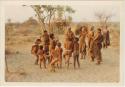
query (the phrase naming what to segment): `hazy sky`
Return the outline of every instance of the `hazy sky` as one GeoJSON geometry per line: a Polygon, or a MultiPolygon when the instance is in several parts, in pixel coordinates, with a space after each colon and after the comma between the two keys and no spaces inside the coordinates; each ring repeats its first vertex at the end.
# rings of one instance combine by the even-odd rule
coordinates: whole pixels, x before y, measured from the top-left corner
{"type": "MultiPolygon", "coordinates": [[[[75,14],[72,15],[73,19],[73,21],[96,21],[96,19],[94,15],[95,12],[104,12],[113,14],[113,18],[112,16],[111,21],[120,21],[120,9],[119,5],[115,4],[116,5],[69,5],[76,11],[75,14]]],[[[20,5],[8,5],[6,6],[5,7],[5,19],[7,22],[7,19],[10,19],[14,22],[22,22],[28,19],[29,17],[34,16],[35,13],[34,12],[32,8],[28,7],[24,7],[20,5]]]]}

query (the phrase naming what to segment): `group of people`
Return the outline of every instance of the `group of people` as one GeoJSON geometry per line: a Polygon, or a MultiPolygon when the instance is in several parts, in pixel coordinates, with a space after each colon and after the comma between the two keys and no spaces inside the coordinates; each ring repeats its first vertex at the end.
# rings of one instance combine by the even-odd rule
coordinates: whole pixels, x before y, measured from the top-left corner
{"type": "Polygon", "coordinates": [[[73,65],[75,70],[76,66],[77,63],[79,69],[80,67],[80,62],[79,58],[83,59],[87,59],[86,58],[87,55],[91,62],[92,61],[96,61],[97,66],[98,65],[101,64],[102,60],[102,56],[101,52],[102,46],[107,48],[108,45],[110,45],[109,42],[109,32],[106,27],[105,32],[103,32],[102,28],[97,28],[95,32],[94,26],[92,26],[89,30],[87,26],[82,26],[79,30],[79,35],[75,35],[75,34],[71,29],[71,27],[68,28],[66,33],[65,34],[64,39],[64,43],[63,43],[62,43],[57,39],[56,39],[54,34],[53,33],[47,34],[49,33],[45,30],[43,34],[40,38],[36,39],[35,43],[32,47],[31,52],[36,58],[35,64],[39,64],[41,69],[43,63],[44,68],[48,68],[52,71],[55,71],[55,68],[62,68],[62,60],[66,61],[65,62],[65,65],[68,69],[69,67],[69,65],[72,64],[70,61],[72,57],[73,61],[73,65]],[[62,45],[62,44],[63,44],[63,48],[62,45]]]}

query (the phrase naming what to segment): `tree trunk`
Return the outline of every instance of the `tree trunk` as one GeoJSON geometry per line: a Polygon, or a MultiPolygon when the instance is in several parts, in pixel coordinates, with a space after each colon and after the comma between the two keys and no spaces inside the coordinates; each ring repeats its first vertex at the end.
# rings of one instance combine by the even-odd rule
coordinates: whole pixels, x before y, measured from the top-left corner
{"type": "Polygon", "coordinates": [[[7,60],[5,55],[5,61],[6,71],[9,72],[7,60]]]}

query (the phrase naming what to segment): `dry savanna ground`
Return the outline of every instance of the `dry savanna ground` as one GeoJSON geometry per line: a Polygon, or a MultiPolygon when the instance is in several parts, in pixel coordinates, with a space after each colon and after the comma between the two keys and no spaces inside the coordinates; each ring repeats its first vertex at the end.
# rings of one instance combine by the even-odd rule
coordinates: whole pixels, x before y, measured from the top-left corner
{"type": "MultiPolygon", "coordinates": [[[[117,30],[116,28],[118,27],[114,27],[110,30],[111,38],[111,45],[110,47],[106,49],[102,49],[102,55],[103,61],[101,65],[96,65],[95,62],[90,62],[88,58],[88,57],[85,59],[80,59],[80,63],[81,67],[80,69],[75,69],[73,68],[73,64],[70,64],[70,68],[68,70],[65,66],[63,61],[63,68],[61,69],[56,69],[56,72],[50,72],[46,69],[40,69],[38,65],[34,65],[35,58],[30,54],[31,47],[36,37],[38,37],[38,35],[37,34],[31,35],[18,34],[14,34],[10,36],[6,36],[6,55],[9,72],[6,72],[5,77],[6,81],[9,82],[103,82],[119,82],[120,78],[120,56],[119,47],[120,35],[120,31],[119,26],[117,30]]],[[[59,40],[63,43],[63,35],[58,35],[59,40]]],[[[72,59],[71,57],[71,61],[72,63],[72,59]]]]}

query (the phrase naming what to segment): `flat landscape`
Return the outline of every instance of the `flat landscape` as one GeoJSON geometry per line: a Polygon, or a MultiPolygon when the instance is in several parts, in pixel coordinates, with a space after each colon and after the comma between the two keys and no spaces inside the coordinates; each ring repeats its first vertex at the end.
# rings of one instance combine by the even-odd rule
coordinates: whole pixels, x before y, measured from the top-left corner
{"type": "MultiPolygon", "coordinates": [[[[102,49],[102,57],[103,61],[101,65],[96,65],[95,62],[90,62],[88,58],[88,57],[85,59],[80,59],[80,69],[75,69],[73,68],[73,64],[70,64],[70,68],[68,70],[65,66],[63,60],[63,68],[61,69],[56,69],[56,72],[49,72],[48,69],[40,69],[38,65],[34,65],[35,58],[31,55],[30,50],[31,52],[31,47],[33,44],[36,38],[40,36],[37,33],[33,34],[23,34],[28,32],[23,31],[25,28],[24,26],[22,30],[22,33],[17,34],[18,31],[19,33],[19,29],[15,29],[16,33],[12,32],[13,33],[9,35],[8,36],[6,31],[6,55],[9,72],[6,72],[5,77],[6,81],[9,82],[84,82],[82,83],[89,82],[102,82],[100,83],[109,82],[119,82],[120,80],[120,48],[119,44],[120,38],[120,31],[119,27],[114,27],[114,24],[111,30],[110,28],[111,47],[110,45],[107,49],[102,49]]],[[[62,35],[57,35],[59,39],[62,43],[63,45],[64,35],[65,34],[60,34],[62,35]]],[[[72,63],[72,59],[71,57],[71,61],[72,63]]]]}

